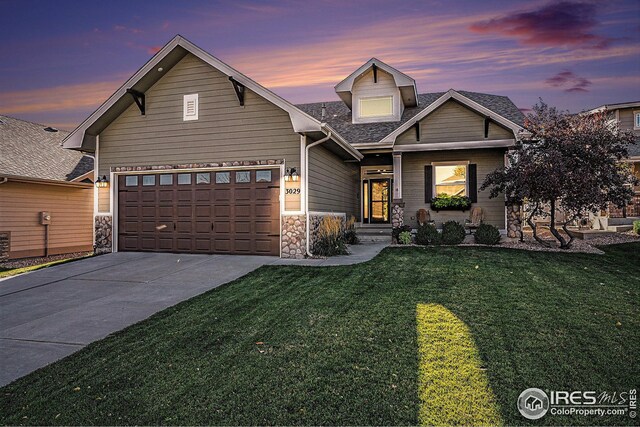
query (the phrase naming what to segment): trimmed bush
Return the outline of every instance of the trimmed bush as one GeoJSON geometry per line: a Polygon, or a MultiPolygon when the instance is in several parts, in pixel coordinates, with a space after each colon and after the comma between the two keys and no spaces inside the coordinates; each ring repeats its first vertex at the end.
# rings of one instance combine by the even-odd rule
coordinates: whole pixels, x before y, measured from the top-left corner
{"type": "Polygon", "coordinates": [[[442,244],[449,245],[457,245],[463,242],[466,234],[464,226],[459,223],[455,221],[451,220],[444,223],[442,229],[442,237],[441,235],[442,244]]]}
{"type": "Polygon", "coordinates": [[[436,245],[440,244],[441,240],[441,236],[438,232],[436,228],[433,224],[425,224],[419,226],[417,232],[416,239],[416,243],[420,245],[436,245]]]}
{"type": "Polygon", "coordinates": [[[636,234],[640,235],[640,220],[637,220],[633,222],[633,229],[636,234]]]}
{"type": "Polygon", "coordinates": [[[344,237],[346,244],[354,245],[360,243],[356,233],[355,224],[356,220],[354,216],[352,215],[345,225],[344,237]]]}
{"type": "Polygon", "coordinates": [[[399,243],[399,235],[403,232],[411,232],[411,227],[407,225],[403,225],[403,226],[393,228],[392,231],[392,241],[395,243],[399,243]]]}
{"type": "Polygon", "coordinates": [[[344,255],[348,254],[341,222],[340,218],[330,215],[328,215],[323,217],[319,225],[318,231],[313,246],[313,254],[320,256],[327,256],[344,255]]]}
{"type": "Polygon", "coordinates": [[[483,223],[478,226],[474,235],[475,242],[479,244],[491,245],[495,245],[499,243],[501,238],[500,232],[498,228],[492,225],[483,223]]]}
{"type": "Polygon", "coordinates": [[[411,244],[412,240],[411,233],[408,231],[402,231],[399,235],[398,239],[398,243],[402,244],[403,245],[407,245],[411,244]]]}

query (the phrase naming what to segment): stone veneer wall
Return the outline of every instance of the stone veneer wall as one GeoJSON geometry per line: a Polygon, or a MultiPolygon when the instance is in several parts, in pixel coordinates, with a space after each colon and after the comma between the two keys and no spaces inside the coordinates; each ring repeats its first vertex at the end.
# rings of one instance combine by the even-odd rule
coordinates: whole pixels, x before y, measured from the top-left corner
{"type": "Polygon", "coordinates": [[[0,232],[0,261],[3,261],[8,259],[9,258],[10,246],[10,232],[0,232]]]}
{"type": "Polygon", "coordinates": [[[282,222],[281,258],[290,258],[301,259],[305,257],[306,253],[306,219],[305,215],[294,215],[286,216],[282,215],[282,222]]]}
{"type": "Polygon", "coordinates": [[[94,250],[96,254],[112,252],[112,215],[99,215],[94,218],[95,235],[94,250]]]}
{"type": "Polygon", "coordinates": [[[507,237],[512,238],[516,238],[521,237],[522,231],[521,205],[517,204],[516,204],[506,206],[507,214],[507,237]]]}
{"type": "Polygon", "coordinates": [[[400,227],[404,225],[404,203],[400,202],[393,202],[391,217],[391,224],[393,228],[400,227]]]}
{"type": "Polygon", "coordinates": [[[334,216],[340,218],[341,224],[341,229],[344,230],[346,226],[346,213],[337,213],[315,214],[311,213],[309,217],[310,239],[310,244],[311,252],[313,252],[313,247],[315,238],[317,235],[322,218],[329,215],[334,216]]]}

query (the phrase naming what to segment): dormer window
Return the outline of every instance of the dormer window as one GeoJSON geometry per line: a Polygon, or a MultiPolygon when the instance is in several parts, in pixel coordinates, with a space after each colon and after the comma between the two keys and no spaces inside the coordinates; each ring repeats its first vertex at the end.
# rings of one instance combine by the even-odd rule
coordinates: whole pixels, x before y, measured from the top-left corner
{"type": "Polygon", "coordinates": [[[359,107],[360,117],[365,118],[384,117],[393,116],[393,96],[384,96],[380,97],[376,97],[360,98],[360,103],[359,107]]]}

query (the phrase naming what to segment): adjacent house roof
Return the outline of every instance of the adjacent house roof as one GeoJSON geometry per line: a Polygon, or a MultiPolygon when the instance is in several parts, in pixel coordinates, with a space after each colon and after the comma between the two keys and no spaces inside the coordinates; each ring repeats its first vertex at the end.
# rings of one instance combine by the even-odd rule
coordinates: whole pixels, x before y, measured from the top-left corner
{"type": "MultiPolygon", "coordinates": [[[[317,119],[322,119],[322,105],[326,106],[326,114],[324,119],[328,125],[335,129],[352,144],[377,143],[404,125],[410,124],[415,117],[442,98],[450,92],[427,93],[419,94],[417,107],[405,108],[400,121],[396,122],[388,122],[353,124],[351,111],[343,101],[337,101],[296,105],[301,109],[317,119]]],[[[464,91],[453,91],[506,119],[518,126],[524,126],[524,115],[508,97],[504,96],[464,91]]]]}
{"type": "Polygon", "coordinates": [[[39,124],[5,116],[0,114],[0,175],[37,179],[61,181],[71,181],[82,176],[93,169],[93,159],[79,152],[64,149],[61,142],[70,133],[39,124]]]}
{"type": "Polygon", "coordinates": [[[619,109],[628,108],[633,108],[640,107],[640,100],[635,102],[629,102],[609,104],[605,104],[595,108],[587,111],[589,113],[593,113],[602,111],[606,109],[610,111],[619,109]]]}

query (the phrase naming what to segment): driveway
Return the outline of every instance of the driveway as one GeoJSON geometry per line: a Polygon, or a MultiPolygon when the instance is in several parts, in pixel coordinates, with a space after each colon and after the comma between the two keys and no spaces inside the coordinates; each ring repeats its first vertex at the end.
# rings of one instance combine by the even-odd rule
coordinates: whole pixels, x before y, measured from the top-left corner
{"type": "Polygon", "coordinates": [[[52,267],[0,281],[0,386],[64,357],[95,341],[144,319],[161,310],[240,277],[263,265],[274,263],[279,258],[258,256],[198,255],[139,253],[113,253],[52,267]]]}

